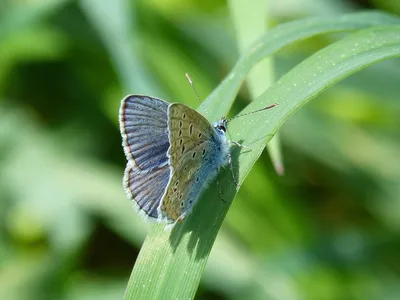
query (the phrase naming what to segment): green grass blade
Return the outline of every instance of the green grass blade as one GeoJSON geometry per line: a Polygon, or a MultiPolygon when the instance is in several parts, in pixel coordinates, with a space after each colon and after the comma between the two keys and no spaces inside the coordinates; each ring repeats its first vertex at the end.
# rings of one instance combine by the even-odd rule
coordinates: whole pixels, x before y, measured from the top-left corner
{"type": "MultiPolygon", "coordinates": [[[[266,136],[272,136],[289,116],[316,95],[343,78],[373,63],[395,56],[400,56],[400,27],[396,26],[371,28],[354,34],[320,51],[296,67],[272,86],[269,90],[248,106],[244,112],[253,110],[264,106],[277,98],[280,106],[265,113],[255,114],[247,118],[241,118],[231,124],[232,138],[237,141],[242,141],[246,144],[251,145],[251,151],[245,151],[239,156],[238,149],[233,153],[236,167],[239,163],[238,175],[241,183],[266,145],[266,136]]],[[[223,170],[219,176],[225,199],[228,203],[222,203],[213,184],[205,193],[194,209],[193,213],[181,224],[177,226],[171,231],[164,231],[164,225],[155,225],[144,243],[130,278],[124,299],[192,299],[195,294],[210,251],[223,220],[236,193],[236,189],[229,170],[223,170]]]]}
{"type": "Polygon", "coordinates": [[[261,153],[264,143],[259,141],[260,137],[273,134],[283,123],[288,117],[303,105],[317,95],[337,82],[357,71],[368,66],[373,63],[392,57],[400,56],[400,25],[396,26],[376,27],[360,31],[318,52],[290,71],[254,102],[244,109],[243,113],[262,107],[268,103],[271,103],[271,99],[278,99],[279,106],[268,113],[268,117],[262,113],[258,116],[254,116],[251,121],[247,123],[245,131],[243,124],[239,121],[231,126],[232,131],[236,133],[237,138],[245,140],[245,144],[252,144],[252,155],[243,154],[240,159],[241,169],[239,173],[242,181],[250,170],[256,156],[255,151],[261,153]]]}
{"type": "MultiPolygon", "coordinates": [[[[231,13],[235,29],[238,46],[241,54],[245,54],[248,48],[267,31],[268,25],[268,1],[262,0],[247,2],[239,0],[232,0],[228,2],[229,4],[231,13]]],[[[274,82],[274,69],[273,58],[269,57],[261,61],[249,72],[247,82],[252,101],[260,95],[274,82]]],[[[275,170],[279,175],[283,175],[284,168],[280,144],[279,134],[276,134],[267,146],[268,151],[275,170]]]]}
{"type": "Polygon", "coordinates": [[[248,52],[241,57],[232,70],[223,81],[204,102],[199,110],[204,114],[205,109],[210,112],[211,116],[214,120],[226,115],[235,99],[236,95],[248,73],[259,61],[278,51],[284,47],[294,42],[312,37],[321,34],[336,32],[357,30],[367,28],[372,26],[390,24],[400,24],[400,19],[386,14],[375,12],[364,13],[350,14],[338,17],[312,18],[292,22],[280,25],[268,32],[256,42],[253,46],[249,48],[248,52]]]}

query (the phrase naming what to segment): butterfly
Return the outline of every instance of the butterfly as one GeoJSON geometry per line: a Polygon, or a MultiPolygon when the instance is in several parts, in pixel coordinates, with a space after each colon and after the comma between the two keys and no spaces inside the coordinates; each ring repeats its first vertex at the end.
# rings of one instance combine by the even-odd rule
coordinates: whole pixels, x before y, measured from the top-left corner
{"type": "MultiPolygon", "coordinates": [[[[145,217],[159,221],[174,224],[183,220],[191,211],[202,192],[207,187],[208,183],[216,177],[220,168],[231,162],[230,149],[232,143],[239,145],[240,144],[229,141],[226,136],[228,120],[224,117],[212,125],[205,117],[195,110],[183,104],[177,103],[169,103],[157,98],[143,95],[129,95],[122,99],[119,114],[120,129],[123,141],[122,145],[128,162],[124,174],[123,185],[128,197],[145,217]]],[[[261,110],[275,106],[275,104],[261,110]]]]}

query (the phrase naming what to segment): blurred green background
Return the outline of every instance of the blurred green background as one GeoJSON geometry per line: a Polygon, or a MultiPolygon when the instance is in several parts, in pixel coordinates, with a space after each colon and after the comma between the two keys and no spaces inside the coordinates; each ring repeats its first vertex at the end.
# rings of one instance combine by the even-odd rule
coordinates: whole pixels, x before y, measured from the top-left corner
{"type": "MultiPolygon", "coordinates": [[[[225,1],[153,0],[149,1],[65,0],[1,0],[0,7],[0,299],[121,299],[141,244],[150,226],[135,213],[125,195],[121,183],[125,162],[117,121],[120,98],[129,93],[141,93],[196,107],[200,104],[183,74],[190,73],[202,98],[206,97],[220,82],[236,61],[238,54],[230,12],[225,1]]],[[[257,163],[242,187],[229,212],[212,251],[196,299],[256,299],[251,290],[262,289],[268,299],[400,299],[400,60],[391,60],[373,66],[349,78],[327,91],[298,112],[282,127],[281,136],[286,175],[282,177],[276,176],[266,151],[257,163]]],[[[336,15],[373,8],[399,14],[399,1],[369,0],[281,0],[271,1],[269,12],[272,25],[308,16],[336,15]]],[[[294,44],[274,57],[276,78],[314,52],[344,35],[329,35],[294,44]]],[[[249,92],[243,87],[232,111],[236,113],[249,102],[249,92]]]]}

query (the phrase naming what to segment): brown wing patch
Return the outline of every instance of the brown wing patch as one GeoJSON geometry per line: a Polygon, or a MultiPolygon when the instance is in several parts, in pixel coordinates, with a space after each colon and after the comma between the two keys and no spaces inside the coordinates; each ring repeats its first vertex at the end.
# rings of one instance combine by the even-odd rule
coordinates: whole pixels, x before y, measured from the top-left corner
{"type": "Polygon", "coordinates": [[[214,130],[210,123],[200,114],[194,110],[182,104],[171,104],[168,111],[169,116],[168,120],[168,124],[170,147],[168,151],[169,160],[173,170],[170,182],[168,186],[160,208],[161,215],[170,221],[176,221],[190,209],[194,203],[195,199],[189,199],[192,189],[197,188],[196,181],[201,165],[203,162],[203,157],[206,152],[206,146],[211,138],[214,130]]]}

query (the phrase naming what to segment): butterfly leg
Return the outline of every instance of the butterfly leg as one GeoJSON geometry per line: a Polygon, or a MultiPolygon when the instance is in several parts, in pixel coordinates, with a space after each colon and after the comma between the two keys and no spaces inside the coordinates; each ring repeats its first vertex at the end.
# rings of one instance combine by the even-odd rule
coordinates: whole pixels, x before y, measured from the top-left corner
{"type": "Polygon", "coordinates": [[[234,141],[231,141],[229,142],[236,146],[246,149],[251,149],[251,148],[247,146],[234,141]]]}
{"type": "Polygon", "coordinates": [[[234,173],[233,164],[232,160],[231,155],[232,154],[228,153],[228,163],[229,163],[232,176],[233,180],[237,187],[240,187],[240,185],[236,179],[234,173]]]}
{"type": "Polygon", "coordinates": [[[187,214],[185,211],[176,221],[175,224],[176,222],[181,223],[183,221],[187,214]]]}
{"type": "Polygon", "coordinates": [[[172,229],[177,223],[181,223],[185,218],[187,215],[187,213],[185,212],[180,216],[172,223],[166,225],[164,229],[166,231],[168,231],[172,229]]]}

